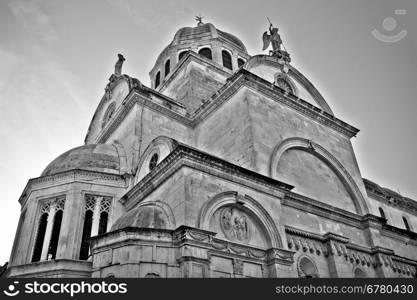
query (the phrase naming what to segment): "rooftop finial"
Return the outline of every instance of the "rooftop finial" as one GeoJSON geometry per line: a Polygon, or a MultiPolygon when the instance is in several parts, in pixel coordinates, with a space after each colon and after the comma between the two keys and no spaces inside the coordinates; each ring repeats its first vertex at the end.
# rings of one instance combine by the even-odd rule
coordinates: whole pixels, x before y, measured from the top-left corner
{"type": "Polygon", "coordinates": [[[202,20],[204,17],[200,14],[196,16],[195,19],[198,23],[197,22],[197,26],[203,25],[204,23],[203,24],[202,20]]]}

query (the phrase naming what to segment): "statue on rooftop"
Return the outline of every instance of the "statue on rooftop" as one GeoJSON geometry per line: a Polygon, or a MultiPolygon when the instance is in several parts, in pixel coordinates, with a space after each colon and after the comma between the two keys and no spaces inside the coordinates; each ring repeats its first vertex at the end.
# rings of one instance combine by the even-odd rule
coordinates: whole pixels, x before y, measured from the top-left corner
{"type": "Polygon", "coordinates": [[[266,50],[271,44],[273,49],[269,51],[271,56],[277,57],[280,60],[285,64],[287,64],[291,61],[289,53],[286,50],[284,46],[281,38],[278,32],[278,28],[273,26],[269,19],[270,18],[267,18],[270,24],[269,29],[269,33],[268,35],[268,31],[265,31],[262,37],[263,41],[263,46],[262,50],[266,50]],[[283,49],[280,48],[282,47],[283,49]]]}
{"type": "Polygon", "coordinates": [[[263,49],[261,50],[266,50],[269,46],[271,43],[273,51],[281,50],[282,41],[280,36],[278,33],[278,28],[272,26],[274,25],[270,24],[269,29],[270,34],[269,35],[267,31],[264,32],[262,39],[263,37],[263,49]]]}
{"type": "Polygon", "coordinates": [[[198,23],[197,22],[197,26],[203,25],[204,24],[202,20],[203,20],[203,16],[199,15],[195,17],[195,19],[198,23]]]}
{"type": "Polygon", "coordinates": [[[115,65],[115,68],[114,75],[118,76],[122,74],[122,67],[123,63],[125,60],[125,59],[122,54],[118,54],[118,59],[115,65]]]}

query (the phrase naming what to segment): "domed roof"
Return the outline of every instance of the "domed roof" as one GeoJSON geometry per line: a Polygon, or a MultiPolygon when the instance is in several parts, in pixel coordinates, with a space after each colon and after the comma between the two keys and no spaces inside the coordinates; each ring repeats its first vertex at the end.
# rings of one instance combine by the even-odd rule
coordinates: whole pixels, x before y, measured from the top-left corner
{"type": "Polygon", "coordinates": [[[62,154],[50,163],[42,173],[41,176],[46,176],[74,169],[78,169],[116,174],[121,174],[121,156],[116,146],[112,144],[90,144],[74,148],[62,154]]]}
{"type": "Polygon", "coordinates": [[[218,29],[211,23],[207,23],[205,24],[201,24],[195,27],[186,27],[179,29],[175,35],[171,46],[189,43],[195,41],[205,40],[217,38],[223,39],[226,43],[227,41],[236,47],[242,52],[247,53],[246,48],[240,39],[229,33],[224,32],[218,29]]]}
{"type": "Polygon", "coordinates": [[[128,227],[149,228],[158,228],[165,229],[169,227],[169,223],[168,218],[165,212],[160,207],[153,205],[144,205],[133,209],[123,215],[115,221],[110,231],[112,231],[128,227]]]}

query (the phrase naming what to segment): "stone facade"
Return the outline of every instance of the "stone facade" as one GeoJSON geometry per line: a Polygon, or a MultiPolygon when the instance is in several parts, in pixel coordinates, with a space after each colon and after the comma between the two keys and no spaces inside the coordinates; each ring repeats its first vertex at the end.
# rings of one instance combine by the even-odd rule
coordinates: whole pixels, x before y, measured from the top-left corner
{"type": "Polygon", "coordinates": [[[361,177],[350,139],[360,131],[336,117],[325,100],[310,81],[286,61],[273,55],[248,55],[242,42],[233,35],[220,31],[211,24],[200,24],[192,28],[182,28],[159,56],[151,73],[151,88],[125,74],[112,74],[90,125],[84,145],[64,153],[51,163],[38,178],[30,179],[19,200],[22,210],[6,275],[10,277],[389,277],[415,277],[417,264],[417,203],[361,177]]]}

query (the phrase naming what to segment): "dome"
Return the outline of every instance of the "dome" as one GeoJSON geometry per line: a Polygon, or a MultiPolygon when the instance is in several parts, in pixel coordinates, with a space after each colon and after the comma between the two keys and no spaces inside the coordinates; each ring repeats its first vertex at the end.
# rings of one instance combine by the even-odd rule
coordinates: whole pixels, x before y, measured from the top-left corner
{"type": "Polygon", "coordinates": [[[164,86],[163,82],[175,72],[171,71],[178,65],[182,58],[188,51],[196,53],[210,60],[217,65],[221,69],[225,68],[225,72],[236,71],[240,66],[242,61],[244,62],[250,58],[245,46],[239,38],[229,33],[220,30],[210,23],[200,24],[194,27],[185,27],[181,28],[176,32],[172,41],[163,50],[158,56],[154,65],[149,73],[151,81],[151,87],[155,89],[164,86]],[[229,61],[226,66],[224,63],[224,57],[229,61]],[[204,55],[199,51],[205,51],[204,55]]]}
{"type": "Polygon", "coordinates": [[[111,229],[112,231],[128,227],[147,228],[153,228],[166,229],[170,227],[168,217],[167,215],[161,207],[154,205],[143,205],[145,206],[140,206],[131,210],[116,220],[111,229]]]}
{"type": "Polygon", "coordinates": [[[229,33],[224,32],[218,29],[211,23],[203,24],[194,27],[186,27],[179,29],[175,35],[171,46],[175,46],[183,44],[187,44],[196,41],[206,40],[218,38],[224,42],[229,43],[236,47],[240,51],[247,53],[246,48],[240,39],[229,33]]]}
{"type": "Polygon", "coordinates": [[[102,172],[116,174],[121,174],[121,158],[120,151],[116,145],[106,144],[90,144],[74,148],[62,154],[50,163],[42,173],[41,176],[46,176],[74,169],[78,169],[102,172]]]}

